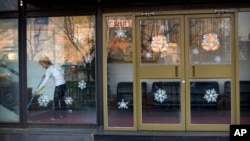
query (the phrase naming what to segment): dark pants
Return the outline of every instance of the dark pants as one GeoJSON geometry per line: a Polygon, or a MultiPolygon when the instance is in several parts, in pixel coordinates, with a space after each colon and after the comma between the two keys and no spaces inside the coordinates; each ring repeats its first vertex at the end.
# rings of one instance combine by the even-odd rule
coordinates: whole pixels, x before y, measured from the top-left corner
{"type": "Polygon", "coordinates": [[[60,85],[55,87],[54,96],[54,111],[55,109],[54,114],[54,118],[60,118],[60,116],[63,116],[63,112],[62,111],[66,109],[65,97],[66,85],[67,84],[62,84],[64,85],[60,85]]]}

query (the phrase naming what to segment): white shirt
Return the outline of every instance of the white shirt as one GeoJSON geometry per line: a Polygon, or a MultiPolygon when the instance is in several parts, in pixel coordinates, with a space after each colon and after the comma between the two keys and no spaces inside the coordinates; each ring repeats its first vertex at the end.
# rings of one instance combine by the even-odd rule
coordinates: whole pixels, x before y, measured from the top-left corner
{"type": "Polygon", "coordinates": [[[47,69],[46,72],[45,77],[42,83],[41,84],[42,86],[46,86],[45,85],[48,81],[50,77],[54,80],[56,86],[58,86],[66,83],[64,77],[60,71],[60,70],[57,69],[54,65],[50,65],[47,69]]]}

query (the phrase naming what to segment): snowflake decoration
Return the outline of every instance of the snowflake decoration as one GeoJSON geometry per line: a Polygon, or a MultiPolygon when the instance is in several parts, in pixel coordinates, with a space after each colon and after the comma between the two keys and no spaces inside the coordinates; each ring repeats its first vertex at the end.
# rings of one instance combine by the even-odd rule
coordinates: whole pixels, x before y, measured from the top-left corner
{"type": "Polygon", "coordinates": [[[153,58],[152,57],[152,53],[151,52],[147,52],[145,56],[147,59],[153,58]]]}
{"type": "Polygon", "coordinates": [[[129,102],[125,102],[123,98],[121,102],[118,102],[119,107],[118,105],[119,110],[120,109],[123,108],[124,109],[128,109],[128,106],[127,106],[129,102]]]}
{"type": "Polygon", "coordinates": [[[216,102],[216,100],[218,96],[218,95],[214,88],[212,89],[210,89],[206,90],[206,92],[204,96],[204,98],[208,103],[211,102],[216,102]]]}
{"type": "Polygon", "coordinates": [[[87,55],[86,57],[85,55],[85,62],[87,63],[91,63],[92,59],[93,59],[91,55],[87,55]]]}
{"type": "Polygon", "coordinates": [[[167,98],[166,90],[159,89],[155,92],[157,93],[154,93],[154,100],[156,100],[158,102],[162,103],[166,100],[164,99],[168,99],[167,98]]]}
{"type": "Polygon", "coordinates": [[[158,28],[162,31],[164,31],[165,26],[164,25],[160,25],[160,28],[158,28]]]}
{"type": "Polygon", "coordinates": [[[221,61],[221,57],[220,56],[216,56],[214,60],[216,61],[214,62],[220,63],[221,61]]]}
{"type": "Polygon", "coordinates": [[[114,32],[118,33],[116,35],[116,37],[120,38],[124,37],[128,37],[125,35],[126,30],[124,30],[120,28],[121,29],[119,29],[114,32]]]}
{"type": "Polygon", "coordinates": [[[73,101],[72,97],[68,96],[65,98],[65,101],[66,105],[72,105],[73,101]]]}
{"type": "Polygon", "coordinates": [[[83,80],[82,80],[78,82],[78,86],[81,90],[82,89],[86,88],[86,82],[83,80]]]}
{"type": "Polygon", "coordinates": [[[49,102],[49,101],[48,97],[44,95],[40,95],[38,99],[37,99],[39,106],[43,107],[47,107],[49,102]]]}
{"type": "Polygon", "coordinates": [[[224,29],[225,27],[226,26],[222,23],[223,24],[218,24],[218,28],[220,29],[224,29]]]}
{"type": "Polygon", "coordinates": [[[199,49],[195,48],[192,50],[192,54],[198,55],[199,53],[199,49]]]}

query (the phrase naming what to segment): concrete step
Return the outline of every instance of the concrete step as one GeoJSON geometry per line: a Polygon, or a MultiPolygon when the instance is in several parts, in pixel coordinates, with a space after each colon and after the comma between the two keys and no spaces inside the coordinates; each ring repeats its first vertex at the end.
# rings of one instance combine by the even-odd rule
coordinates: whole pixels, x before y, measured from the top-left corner
{"type": "Polygon", "coordinates": [[[116,132],[104,131],[102,132],[98,132],[94,133],[94,141],[202,141],[229,141],[229,132],[157,132],[151,131],[153,132],[148,131],[130,132],[116,132]]]}

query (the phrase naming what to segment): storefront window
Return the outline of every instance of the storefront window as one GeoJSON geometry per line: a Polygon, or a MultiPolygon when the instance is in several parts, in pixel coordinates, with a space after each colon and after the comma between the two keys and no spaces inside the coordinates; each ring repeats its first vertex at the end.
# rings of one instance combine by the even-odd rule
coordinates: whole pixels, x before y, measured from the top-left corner
{"type": "Polygon", "coordinates": [[[27,105],[28,115],[28,122],[38,122],[45,123],[49,122],[60,123],[96,123],[95,78],[95,16],[71,16],[69,17],[49,17],[31,18],[27,19],[27,57],[28,101],[27,105]]]}
{"type": "Polygon", "coordinates": [[[19,122],[19,76],[18,65],[19,67],[18,60],[18,20],[16,19],[1,19],[0,22],[0,122],[19,122]]]}
{"type": "Polygon", "coordinates": [[[133,127],[133,61],[132,63],[133,58],[132,49],[133,51],[132,44],[132,18],[129,16],[115,16],[113,17],[107,17],[106,20],[106,37],[108,58],[107,59],[107,75],[108,105],[108,127],[133,127]]]}
{"type": "Polygon", "coordinates": [[[18,0],[0,0],[0,11],[4,11],[17,10],[18,8],[18,0]]]}
{"type": "Polygon", "coordinates": [[[238,37],[239,39],[239,64],[239,75],[240,83],[239,81],[240,95],[240,123],[243,124],[250,124],[250,75],[249,71],[250,65],[250,60],[248,56],[250,56],[250,48],[249,50],[250,44],[250,28],[249,24],[250,20],[250,12],[241,12],[240,11],[238,20],[239,24],[238,23],[239,33],[238,37]]]}

